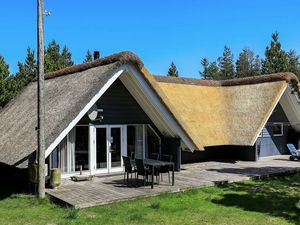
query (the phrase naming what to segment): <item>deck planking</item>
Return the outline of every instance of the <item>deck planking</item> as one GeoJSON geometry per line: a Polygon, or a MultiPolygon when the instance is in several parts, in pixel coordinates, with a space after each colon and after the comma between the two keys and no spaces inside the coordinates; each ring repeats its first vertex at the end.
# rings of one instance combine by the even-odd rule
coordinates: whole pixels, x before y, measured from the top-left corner
{"type": "Polygon", "coordinates": [[[205,186],[212,186],[219,182],[226,182],[230,183],[254,178],[258,178],[276,174],[291,173],[295,173],[300,171],[300,162],[296,161],[289,161],[287,156],[266,157],[256,162],[247,162],[243,161],[231,162],[218,162],[214,161],[182,165],[182,172],[175,172],[175,186],[168,184],[168,177],[165,173],[162,182],[161,180],[159,185],[155,184],[152,190],[150,185],[142,186],[143,182],[140,180],[140,186],[136,187],[129,184],[123,184],[123,174],[111,176],[97,176],[91,181],[74,182],[67,179],[62,180],[62,185],[55,189],[46,189],[48,195],[64,203],[72,206],[76,208],[82,208],[113,203],[145,196],[153,196],[167,192],[178,192],[182,190],[187,189],[205,186]]]}

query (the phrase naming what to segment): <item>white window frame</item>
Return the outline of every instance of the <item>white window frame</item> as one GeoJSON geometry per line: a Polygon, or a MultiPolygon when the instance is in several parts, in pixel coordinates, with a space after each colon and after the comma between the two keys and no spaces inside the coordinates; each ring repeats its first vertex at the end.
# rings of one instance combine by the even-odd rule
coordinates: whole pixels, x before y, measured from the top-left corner
{"type": "Polygon", "coordinates": [[[276,125],[280,125],[281,129],[281,133],[280,134],[276,134],[272,133],[275,138],[276,137],[283,136],[284,131],[283,130],[283,123],[281,122],[274,122],[272,125],[272,131],[273,133],[273,127],[276,125]]]}

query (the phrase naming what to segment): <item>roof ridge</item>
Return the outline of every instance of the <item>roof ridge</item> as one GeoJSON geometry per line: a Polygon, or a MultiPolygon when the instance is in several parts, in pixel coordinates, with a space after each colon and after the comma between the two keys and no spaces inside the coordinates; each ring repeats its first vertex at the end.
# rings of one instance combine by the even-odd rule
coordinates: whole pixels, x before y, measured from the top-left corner
{"type": "Polygon", "coordinates": [[[196,78],[185,78],[166,76],[155,76],[155,77],[158,82],[169,83],[187,84],[191,85],[208,86],[234,86],[245,85],[262,83],[279,81],[294,82],[298,83],[298,87],[299,85],[299,81],[295,74],[290,72],[283,72],[281,73],[276,73],[250,77],[237,78],[228,80],[208,80],[196,78]]]}
{"type": "Polygon", "coordinates": [[[84,71],[95,67],[102,66],[118,62],[122,64],[129,63],[135,65],[140,69],[144,66],[143,62],[141,60],[137,55],[132,52],[128,51],[123,51],[118,53],[117,53],[101,58],[97,59],[93,61],[81,64],[79,64],[68,67],[55,71],[45,74],[45,79],[51,79],[57,77],[84,71]]]}

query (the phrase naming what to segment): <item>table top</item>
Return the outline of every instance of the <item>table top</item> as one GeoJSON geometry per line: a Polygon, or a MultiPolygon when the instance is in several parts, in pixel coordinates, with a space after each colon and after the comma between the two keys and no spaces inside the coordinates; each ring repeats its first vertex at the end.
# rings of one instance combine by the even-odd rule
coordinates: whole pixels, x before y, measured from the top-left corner
{"type": "Polygon", "coordinates": [[[161,161],[159,160],[150,159],[146,158],[148,159],[144,159],[144,163],[147,165],[154,166],[161,166],[174,165],[174,163],[172,162],[161,161]]]}

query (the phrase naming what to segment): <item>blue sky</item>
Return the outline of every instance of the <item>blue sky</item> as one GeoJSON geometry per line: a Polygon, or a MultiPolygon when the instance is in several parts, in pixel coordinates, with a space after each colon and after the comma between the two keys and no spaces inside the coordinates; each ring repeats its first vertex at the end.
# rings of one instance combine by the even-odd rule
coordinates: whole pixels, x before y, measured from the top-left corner
{"type": "MultiPolygon", "coordinates": [[[[54,39],[61,45],[66,44],[73,55],[75,63],[81,63],[87,50],[99,50],[102,56],[125,50],[131,50],[141,57],[148,69],[155,74],[166,74],[172,60],[177,66],[181,76],[198,77],[198,72],[201,68],[200,59],[206,56],[211,60],[215,60],[222,53],[224,45],[228,45],[233,51],[235,59],[243,47],[250,47],[258,54],[263,55],[265,47],[269,44],[271,33],[277,30],[280,34],[280,39],[285,49],[294,49],[300,53],[300,21],[299,17],[300,1],[294,0],[253,0],[249,1],[235,0],[222,1],[218,0],[162,0],[143,1],[133,0],[128,1],[118,0],[111,1],[89,0],[82,1],[76,0],[45,0],[45,8],[52,12],[52,17],[45,17],[45,40],[46,44],[54,39]]],[[[1,39],[0,46],[0,52],[9,64],[12,72],[16,72],[18,60],[24,61],[27,46],[36,49],[36,1],[30,0],[1,1],[0,15],[1,39]]]]}

